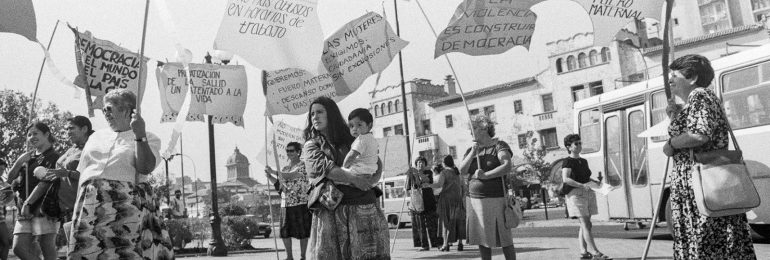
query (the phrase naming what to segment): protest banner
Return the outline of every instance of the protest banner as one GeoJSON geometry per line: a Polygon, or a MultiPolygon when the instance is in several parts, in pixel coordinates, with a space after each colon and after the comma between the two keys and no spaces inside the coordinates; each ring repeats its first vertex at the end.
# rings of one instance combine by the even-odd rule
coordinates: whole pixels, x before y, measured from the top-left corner
{"type": "Polygon", "coordinates": [[[603,46],[614,40],[619,30],[636,19],[651,18],[660,21],[664,0],[601,0],[573,0],[580,4],[586,11],[592,21],[594,30],[594,45],[603,46]]]}
{"type": "Polygon", "coordinates": [[[326,96],[331,98],[336,101],[342,100],[345,96],[338,96],[329,73],[316,76],[302,69],[283,69],[275,71],[264,71],[263,76],[263,91],[266,97],[266,110],[265,115],[269,116],[279,114],[299,115],[307,112],[309,104],[316,98],[322,96],[326,96]]]}
{"type": "MultiPolygon", "coordinates": [[[[187,73],[180,63],[171,63],[164,66],[163,78],[165,85],[170,86],[169,93],[173,90],[178,89],[180,93],[183,85],[188,85],[191,97],[189,111],[186,121],[204,121],[205,115],[211,115],[213,123],[222,123],[230,122],[237,126],[244,126],[243,117],[247,100],[247,78],[244,65],[189,64],[189,74],[185,80],[187,73]]],[[[175,93],[175,96],[168,96],[180,103],[184,96],[178,97],[179,93],[175,93]]]]}
{"type": "Polygon", "coordinates": [[[289,142],[297,142],[303,145],[304,141],[303,130],[300,128],[292,126],[280,120],[274,120],[272,127],[268,129],[267,135],[270,139],[269,143],[265,143],[263,150],[262,148],[257,156],[257,161],[263,165],[268,165],[275,162],[275,156],[278,155],[278,161],[281,166],[289,165],[289,159],[285,151],[289,142]],[[265,154],[267,154],[267,161],[265,161],[265,154]],[[275,146],[276,151],[272,150],[275,146]],[[275,134],[275,138],[273,138],[273,134],[275,134]]]}
{"type": "Polygon", "coordinates": [[[36,36],[36,18],[33,5],[31,0],[0,0],[0,32],[4,32],[18,34],[26,38],[31,41],[37,41],[36,36]]]}
{"type": "Polygon", "coordinates": [[[139,54],[132,52],[109,41],[97,39],[88,31],[82,33],[70,26],[76,38],[75,43],[75,53],[78,75],[74,81],[76,86],[86,89],[89,114],[91,114],[93,109],[99,109],[103,107],[102,97],[111,90],[118,88],[128,89],[137,95],[137,100],[141,100],[139,88],[143,88],[146,86],[139,86],[139,77],[142,77],[142,82],[146,82],[146,64],[149,59],[145,57],[140,61],[139,54]],[[144,66],[139,76],[140,66],[144,66]],[[95,100],[91,100],[91,96],[95,96],[95,100]]]}
{"type": "Polygon", "coordinates": [[[239,55],[254,66],[263,70],[276,70],[286,68],[301,68],[316,74],[322,49],[323,35],[317,13],[317,0],[229,0],[214,43],[214,49],[229,51],[239,55]]]}
{"type": "Polygon", "coordinates": [[[322,61],[325,69],[331,76],[338,95],[343,96],[348,95],[356,90],[369,76],[381,72],[389,65],[400,50],[407,46],[408,42],[403,40],[396,35],[386,19],[374,12],[370,12],[348,23],[326,39],[323,49],[322,61]]]}
{"type": "Polygon", "coordinates": [[[435,47],[434,58],[447,53],[460,52],[473,56],[490,55],[503,53],[516,46],[522,46],[528,49],[535,29],[536,14],[529,9],[543,0],[465,0],[458,7],[448,26],[437,37],[435,47]]]}
{"type": "Polygon", "coordinates": [[[181,109],[189,88],[189,84],[185,84],[186,80],[185,76],[186,74],[185,69],[182,63],[162,63],[156,69],[156,77],[158,84],[161,102],[161,106],[163,113],[161,117],[161,122],[175,122],[181,109]]]}

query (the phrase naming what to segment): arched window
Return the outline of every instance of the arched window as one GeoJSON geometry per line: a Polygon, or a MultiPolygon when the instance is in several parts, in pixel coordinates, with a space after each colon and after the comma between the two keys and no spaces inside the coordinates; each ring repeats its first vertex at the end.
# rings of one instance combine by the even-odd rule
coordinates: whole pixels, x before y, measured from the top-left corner
{"type": "Polygon", "coordinates": [[[401,107],[400,105],[400,101],[398,100],[396,100],[394,104],[395,106],[395,112],[400,112],[401,107]]]}
{"type": "Polygon", "coordinates": [[[609,48],[605,47],[603,49],[602,47],[601,54],[602,62],[609,62],[611,59],[611,54],[610,56],[609,48]]]}
{"type": "Polygon", "coordinates": [[[575,57],[570,55],[567,59],[567,67],[568,71],[572,71],[572,70],[576,69],[576,64],[575,57]]]}
{"type": "Polygon", "coordinates": [[[556,61],[556,67],[557,73],[559,73],[563,72],[562,65],[562,58],[558,58],[556,61]]]}
{"type": "Polygon", "coordinates": [[[578,62],[579,68],[583,68],[587,67],[587,56],[586,54],[581,52],[578,56],[578,62]]]}
{"type": "Polygon", "coordinates": [[[379,116],[379,105],[374,105],[374,110],[373,108],[375,116],[375,117],[379,116]]]}
{"type": "Polygon", "coordinates": [[[388,104],[388,110],[387,108],[388,114],[389,114],[393,112],[393,105],[392,101],[389,101],[388,104]]]}
{"type": "Polygon", "coordinates": [[[380,105],[380,115],[383,116],[385,115],[385,105],[384,103],[380,105]]]}
{"type": "Polygon", "coordinates": [[[593,65],[591,66],[598,64],[599,62],[598,52],[596,50],[592,50],[589,54],[589,57],[590,65],[593,65]]]}

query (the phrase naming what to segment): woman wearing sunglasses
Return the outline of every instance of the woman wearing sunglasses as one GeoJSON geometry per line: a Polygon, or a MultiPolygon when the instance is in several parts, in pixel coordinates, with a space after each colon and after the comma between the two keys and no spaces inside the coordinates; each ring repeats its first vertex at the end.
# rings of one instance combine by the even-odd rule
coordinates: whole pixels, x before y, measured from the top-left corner
{"type": "Polygon", "coordinates": [[[312,216],[307,206],[308,199],[307,194],[310,185],[306,175],[305,166],[300,159],[302,145],[297,142],[290,142],[287,146],[285,151],[290,161],[289,165],[282,168],[282,171],[276,171],[267,166],[265,170],[266,176],[268,180],[275,184],[278,191],[281,195],[281,204],[280,237],[282,238],[286,251],[287,259],[293,259],[292,242],[292,238],[300,239],[301,255],[301,259],[305,259],[305,253],[312,223],[312,216]]]}

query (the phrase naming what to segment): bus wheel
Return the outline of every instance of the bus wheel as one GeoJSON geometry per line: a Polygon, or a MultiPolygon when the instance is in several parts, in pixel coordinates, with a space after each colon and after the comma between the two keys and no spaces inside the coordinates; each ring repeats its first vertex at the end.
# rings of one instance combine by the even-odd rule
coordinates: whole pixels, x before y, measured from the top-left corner
{"type": "Polygon", "coordinates": [[[665,219],[667,224],[667,228],[673,239],[674,236],[674,224],[672,218],[672,214],[671,201],[670,196],[669,196],[666,202],[665,211],[665,219]]]}
{"type": "Polygon", "coordinates": [[[770,239],[770,224],[750,224],[750,225],[752,229],[753,230],[760,235],[768,239],[770,239]]]}
{"type": "Polygon", "coordinates": [[[398,216],[393,215],[389,215],[388,217],[388,221],[389,229],[395,229],[399,228],[399,225],[398,216]]]}

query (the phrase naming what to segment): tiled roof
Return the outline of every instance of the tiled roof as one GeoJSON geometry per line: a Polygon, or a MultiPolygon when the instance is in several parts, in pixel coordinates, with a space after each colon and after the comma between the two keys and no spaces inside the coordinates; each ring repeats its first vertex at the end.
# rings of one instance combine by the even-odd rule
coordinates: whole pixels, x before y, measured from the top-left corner
{"type": "MultiPolygon", "coordinates": [[[[536,77],[529,77],[521,79],[501,84],[492,86],[477,90],[465,93],[465,98],[469,99],[495,94],[504,91],[521,87],[525,86],[528,83],[537,82],[536,77]]],[[[437,107],[454,103],[463,101],[459,94],[454,95],[437,99],[427,104],[432,107],[437,107]]]]}
{"type": "Polygon", "coordinates": [[[219,187],[238,186],[243,186],[247,188],[250,188],[260,183],[250,178],[239,178],[235,180],[229,180],[223,183],[219,184],[219,187]]]}
{"type": "MultiPolygon", "coordinates": [[[[682,40],[675,42],[675,47],[680,47],[697,44],[706,41],[725,37],[732,36],[738,34],[753,32],[762,30],[765,28],[761,25],[757,24],[751,24],[737,27],[709,34],[702,35],[700,36],[682,40]]],[[[643,52],[645,54],[650,54],[654,53],[661,52],[663,47],[662,45],[659,45],[648,48],[645,48],[643,52]]]]}

